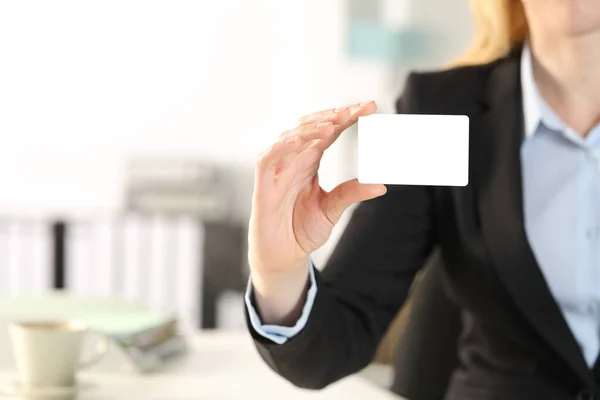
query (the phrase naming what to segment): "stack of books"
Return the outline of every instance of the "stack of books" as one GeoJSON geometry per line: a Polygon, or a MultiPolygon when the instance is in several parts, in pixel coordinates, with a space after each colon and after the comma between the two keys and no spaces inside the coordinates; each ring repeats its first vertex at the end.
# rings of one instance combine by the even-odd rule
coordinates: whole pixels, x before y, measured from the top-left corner
{"type": "Polygon", "coordinates": [[[134,332],[117,333],[112,336],[122,347],[128,354],[133,362],[141,372],[151,371],[160,368],[164,361],[169,358],[183,353],[186,347],[186,344],[182,336],[178,335],[177,324],[176,320],[167,320],[162,323],[148,327],[140,331],[134,332]]]}
{"type": "Polygon", "coordinates": [[[187,347],[185,341],[178,331],[177,320],[172,316],[150,310],[141,306],[117,299],[81,296],[60,292],[53,292],[41,295],[10,295],[0,296],[0,320],[6,321],[41,320],[77,320],[88,324],[91,329],[108,335],[118,348],[120,354],[125,354],[129,362],[137,372],[145,372],[157,369],[169,358],[183,353],[187,347]]]}

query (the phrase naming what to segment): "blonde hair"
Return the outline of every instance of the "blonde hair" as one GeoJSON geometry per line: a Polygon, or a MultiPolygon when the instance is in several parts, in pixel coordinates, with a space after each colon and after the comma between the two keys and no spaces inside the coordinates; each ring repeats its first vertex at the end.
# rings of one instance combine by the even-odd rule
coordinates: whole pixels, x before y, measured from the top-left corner
{"type": "Polygon", "coordinates": [[[506,56],[515,45],[525,40],[528,32],[528,26],[524,9],[521,0],[470,0],[470,3],[475,25],[475,39],[472,46],[461,56],[449,64],[453,67],[471,65],[485,64],[506,56]]]}

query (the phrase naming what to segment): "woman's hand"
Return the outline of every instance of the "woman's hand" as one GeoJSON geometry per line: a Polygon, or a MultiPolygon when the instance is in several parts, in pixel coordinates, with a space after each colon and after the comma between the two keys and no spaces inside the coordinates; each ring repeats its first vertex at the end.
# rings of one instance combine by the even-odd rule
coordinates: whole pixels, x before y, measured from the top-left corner
{"type": "Polygon", "coordinates": [[[385,194],[385,185],[362,185],[355,179],[343,183],[327,193],[320,187],[317,173],[324,151],[331,146],[344,130],[355,123],[359,117],[373,114],[376,110],[376,103],[370,102],[332,110],[321,111],[301,118],[298,126],[282,134],[279,140],[264,152],[256,162],[255,183],[249,233],[249,259],[256,303],[261,311],[263,323],[293,323],[298,316],[304,299],[308,280],[310,253],[319,248],[326,242],[345,209],[354,203],[370,199],[385,194]]]}

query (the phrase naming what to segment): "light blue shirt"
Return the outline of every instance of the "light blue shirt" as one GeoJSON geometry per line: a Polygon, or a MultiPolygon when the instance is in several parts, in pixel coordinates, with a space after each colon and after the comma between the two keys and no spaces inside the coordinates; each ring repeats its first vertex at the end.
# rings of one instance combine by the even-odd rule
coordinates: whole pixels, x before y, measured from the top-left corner
{"type": "Polygon", "coordinates": [[[314,272],[314,266],[311,261],[310,270],[310,286],[307,293],[307,298],[301,316],[294,326],[288,327],[273,325],[263,325],[255,309],[251,299],[252,291],[251,280],[249,281],[245,296],[245,301],[249,314],[250,323],[256,332],[278,344],[283,344],[302,330],[306,324],[316,296],[317,289],[314,272]]]}
{"type": "Polygon", "coordinates": [[[525,224],[526,233],[533,251],[552,293],[560,307],[567,322],[582,350],[588,365],[593,366],[600,349],[600,124],[593,128],[585,139],[565,124],[541,97],[534,80],[530,50],[526,47],[523,53],[521,69],[525,130],[525,139],[521,149],[525,224]]]}
{"type": "MultiPolygon", "coordinates": [[[[600,350],[600,125],[596,126],[584,139],[565,124],[541,97],[534,79],[530,49],[525,45],[521,62],[521,75],[524,121],[524,141],[521,149],[525,226],[527,236],[535,256],[553,294],[570,328],[582,349],[585,358],[589,366],[593,365],[600,350]]],[[[250,284],[246,293],[246,301],[252,326],[258,333],[276,343],[282,344],[300,332],[307,322],[317,291],[313,267],[311,265],[311,283],[302,315],[293,327],[263,325],[250,300],[252,288],[250,284]]]]}

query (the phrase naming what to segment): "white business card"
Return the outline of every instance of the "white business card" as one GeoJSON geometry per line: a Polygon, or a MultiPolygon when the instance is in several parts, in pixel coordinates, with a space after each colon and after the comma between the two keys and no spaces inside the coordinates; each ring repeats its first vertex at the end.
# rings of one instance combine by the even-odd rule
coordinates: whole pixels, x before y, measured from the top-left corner
{"type": "Polygon", "coordinates": [[[358,180],[362,183],[439,186],[466,186],[468,182],[469,136],[469,120],[467,116],[459,115],[376,114],[358,118],[358,180]]]}

